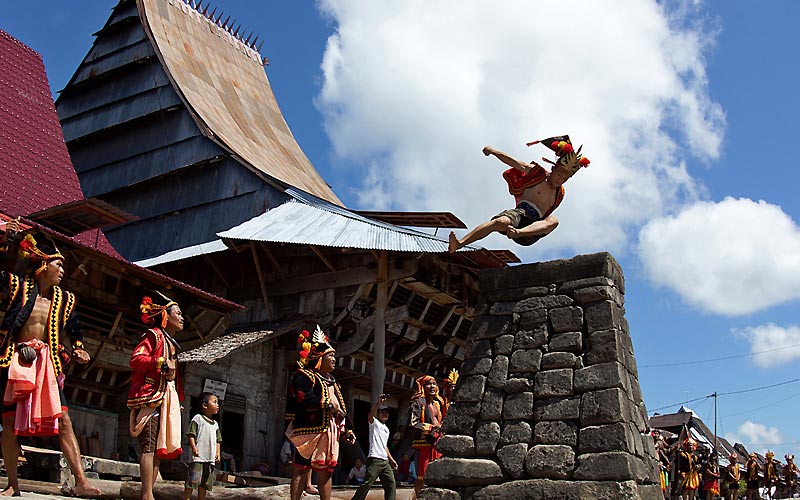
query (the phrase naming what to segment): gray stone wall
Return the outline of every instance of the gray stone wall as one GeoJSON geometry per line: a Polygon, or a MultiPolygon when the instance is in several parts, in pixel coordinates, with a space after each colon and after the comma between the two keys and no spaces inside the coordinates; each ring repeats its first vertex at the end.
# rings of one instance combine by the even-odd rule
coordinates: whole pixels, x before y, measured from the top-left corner
{"type": "Polygon", "coordinates": [[[633,499],[662,500],[652,439],[646,433],[647,414],[640,389],[633,348],[624,314],[624,279],[620,267],[609,253],[602,253],[483,272],[480,278],[482,301],[468,341],[467,354],[443,429],[446,434],[436,446],[446,456],[428,465],[421,500],[568,499],[633,499]]]}

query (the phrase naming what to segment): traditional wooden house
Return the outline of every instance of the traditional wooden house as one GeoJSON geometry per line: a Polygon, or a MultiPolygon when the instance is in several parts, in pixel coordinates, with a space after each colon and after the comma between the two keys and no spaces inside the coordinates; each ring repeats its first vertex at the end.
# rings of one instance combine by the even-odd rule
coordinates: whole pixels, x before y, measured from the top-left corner
{"type": "MultiPolygon", "coordinates": [[[[40,55],[0,29],[0,184],[0,230],[6,232],[10,220],[17,220],[18,238],[27,232],[35,232],[38,238],[51,239],[65,257],[65,277],[61,285],[77,295],[77,313],[82,324],[86,347],[93,359],[86,367],[72,362],[67,370],[65,393],[70,402],[70,412],[85,453],[105,457],[121,454],[126,457],[128,449],[128,413],[125,405],[131,371],[128,364],[132,351],[144,329],[137,309],[141,296],[159,290],[172,295],[183,304],[190,323],[178,340],[191,346],[224,332],[228,325],[230,314],[241,306],[129,262],[117,253],[106,239],[100,227],[130,219],[129,215],[96,199],[84,199],[64,141],[40,55]]],[[[15,246],[11,245],[8,253],[0,255],[0,264],[13,267],[15,246]]]]}
{"type": "Polygon", "coordinates": [[[180,0],[120,0],[57,102],[66,140],[86,196],[96,197],[137,217],[108,229],[108,238],[125,257],[247,306],[246,313],[237,315],[228,335],[184,357],[190,364],[189,390],[196,394],[204,387],[224,388],[223,428],[237,429],[226,440],[246,467],[263,460],[274,461],[282,440],[286,380],[296,358],[295,333],[318,323],[330,333],[339,357],[338,377],[342,382],[360,433],[370,399],[385,389],[394,395],[393,423],[405,423],[407,403],[416,377],[427,372],[441,377],[461,364],[478,294],[477,271],[517,261],[511,252],[466,248],[450,256],[446,240],[410,227],[465,227],[450,213],[363,212],[347,209],[307,159],[285,122],[266,75],[258,46],[213,10],[180,0]]]}

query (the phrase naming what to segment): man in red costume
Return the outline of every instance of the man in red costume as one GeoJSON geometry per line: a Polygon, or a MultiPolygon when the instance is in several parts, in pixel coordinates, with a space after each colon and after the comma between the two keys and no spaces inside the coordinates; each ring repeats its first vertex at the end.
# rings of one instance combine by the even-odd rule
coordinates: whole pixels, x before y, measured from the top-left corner
{"type": "Polygon", "coordinates": [[[416,429],[417,437],[411,445],[418,451],[417,466],[417,479],[414,484],[414,498],[416,498],[424,485],[424,477],[428,463],[442,456],[435,448],[435,443],[442,434],[441,426],[448,409],[452,391],[458,379],[458,372],[453,369],[445,381],[444,397],[439,394],[439,388],[435,378],[428,375],[416,379],[417,390],[411,399],[410,416],[410,426],[416,429]]]}
{"type": "MultiPolygon", "coordinates": [[[[0,329],[0,386],[3,390],[2,439],[2,451],[8,477],[8,485],[1,495],[20,496],[17,469],[19,450],[17,436],[58,436],[61,449],[76,479],[76,484],[68,493],[80,496],[97,496],[101,491],[91,485],[84,474],[77,440],[74,433],[63,390],[64,366],[73,357],[81,364],[87,364],[91,357],[83,346],[80,324],[75,313],[76,296],[58,287],[64,275],[63,264],[64,258],[56,248],[50,253],[42,251],[30,233],[19,244],[20,256],[28,259],[32,271],[22,277],[0,270],[0,294],[9,304],[0,329]],[[72,347],[71,352],[61,343],[68,336],[72,347]]],[[[7,244],[5,231],[0,243],[7,244]]]]}
{"type": "Polygon", "coordinates": [[[558,157],[556,162],[544,159],[554,165],[550,173],[536,162],[526,163],[488,146],[482,149],[485,156],[493,155],[510,167],[502,174],[509,187],[509,191],[515,198],[517,204],[515,208],[503,211],[488,221],[481,224],[460,239],[451,231],[449,237],[449,252],[453,253],[464,246],[484,238],[493,232],[503,233],[520,245],[529,246],[554,230],[558,224],[558,220],[552,213],[562,201],[565,193],[563,184],[582,167],[588,166],[589,160],[581,156],[579,147],[575,152],[568,135],[564,135],[527,143],[528,147],[541,142],[556,153],[558,157]]]}
{"type": "Polygon", "coordinates": [[[143,322],[150,327],[142,336],[131,357],[130,365],[133,370],[127,405],[130,409],[130,432],[133,437],[137,437],[141,448],[140,468],[143,500],[153,500],[153,490],[161,459],[176,459],[182,454],[180,402],[183,398],[178,372],[177,353],[180,345],[173,339],[176,333],[182,331],[184,322],[181,310],[177,303],[160,294],[159,304],[149,297],[144,297],[140,306],[143,322]]]}

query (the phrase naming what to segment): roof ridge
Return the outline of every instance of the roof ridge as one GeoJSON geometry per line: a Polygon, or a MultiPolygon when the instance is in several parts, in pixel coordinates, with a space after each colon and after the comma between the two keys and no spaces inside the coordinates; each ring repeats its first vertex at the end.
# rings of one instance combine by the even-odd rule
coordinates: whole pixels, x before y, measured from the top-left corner
{"type": "Polygon", "coordinates": [[[223,38],[231,45],[237,47],[241,53],[250,59],[262,65],[266,64],[266,58],[263,59],[258,49],[256,49],[255,44],[258,39],[258,35],[251,41],[254,31],[251,30],[247,38],[244,37],[245,29],[239,36],[239,31],[242,27],[241,23],[234,31],[233,27],[236,22],[236,19],[229,25],[227,25],[228,18],[222,23],[219,22],[223,14],[221,11],[216,20],[212,18],[216,11],[216,7],[208,14],[209,5],[206,1],[206,8],[202,8],[202,0],[195,4],[194,0],[162,0],[179,9],[185,14],[194,18],[195,20],[208,23],[210,28],[216,30],[217,35],[223,38]],[[180,2],[180,6],[175,4],[180,2]]]}
{"type": "Polygon", "coordinates": [[[43,62],[43,58],[41,54],[18,39],[9,33],[2,29],[0,29],[0,36],[1,36],[18,45],[25,50],[37,56],[39,60],[43,62]]]}

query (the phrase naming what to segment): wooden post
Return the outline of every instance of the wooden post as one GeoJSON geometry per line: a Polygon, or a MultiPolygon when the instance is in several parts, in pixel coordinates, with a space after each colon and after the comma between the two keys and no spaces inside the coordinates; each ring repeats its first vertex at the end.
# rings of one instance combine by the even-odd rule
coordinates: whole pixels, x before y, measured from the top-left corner
{"type": "Polygon", "coordinates": [[[377,401],[383,391],[385,376],[386,318],[386,312],[388,300],[388,251],[383,250],[379,252],[378,259],[377,291],[374,318],[373,370],[372,377],[373,382],[371,394],[373,403],[377,401]]]}
{"type": "Polygon", "coordinates": [[[273,316],[272,313],[267,290],[259,259],[256,248],[255,243],[251,241],[250,245],[255,267],[261,290],[267,320],[271,321],[273,316]]]}

